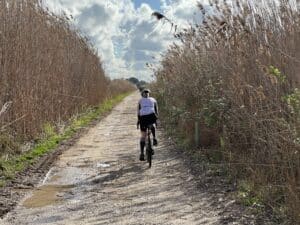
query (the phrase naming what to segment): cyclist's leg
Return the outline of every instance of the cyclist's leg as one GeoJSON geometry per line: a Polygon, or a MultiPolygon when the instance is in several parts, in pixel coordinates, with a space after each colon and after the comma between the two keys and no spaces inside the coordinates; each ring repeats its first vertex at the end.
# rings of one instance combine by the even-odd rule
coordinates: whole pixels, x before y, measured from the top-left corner
{"type": "Polygon", "coordinates": [[[156,133],[156,128],[154,124],[156,123],[156,117],[154,113],[152,119],[151,123],[152,121],[151,132],[153,136],[153,144],[155,147],[158,143],[157,144],[156,133]]]}
{"type": "Polygon", "coordinates": [[[151,132],[153,136],[154,139],[156,136],[156,130],[154,125],[152,125],[151,128],[151,132]]]}
{"type": "Polygon", "coordinates": [[[142,131],[141,131],[140,146],[140,160],[143,161],[144,161],[144,150],[145,146],[146,132],[142,131]]]}
{"type": "Polygon", "coordinates": [[[152,125],[151,130],[151,132],[153,136],[153,144],[155,147],[158,143],[156,137],[156,129],[154,125],[152,125]]]}

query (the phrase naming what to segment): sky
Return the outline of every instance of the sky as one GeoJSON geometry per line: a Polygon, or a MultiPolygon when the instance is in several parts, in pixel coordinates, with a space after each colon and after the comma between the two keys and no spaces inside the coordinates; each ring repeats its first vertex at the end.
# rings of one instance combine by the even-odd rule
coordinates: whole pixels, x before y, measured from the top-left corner
{"type": "MultiPolygon", "coordinates": [[[[202,0],[102,0],[44,0],[45,5],[52,11],[59,14],[63,11],[68,15],[72,15],[74,25],[91,40],[92,44],[98,49],[99,55],[103,63],[107,76],[113,78],[123,78],[136,77],[141,80],[150,81],[153,79],[153,71],[146,66],[146,63],[151,63],[154,67],[158,67],[160,57],[175,40],[173,36],[173,31],[169,23],[165,21],[155,19],[151,14],[155,11],[162,13],[173,22],[178,25],[178,30],[185,28],[190,24],[200,20],[200,13],[197,7],[197,2],[202,0]]],[[[201,1],[205,4],[206,0],[201,1]]]]}

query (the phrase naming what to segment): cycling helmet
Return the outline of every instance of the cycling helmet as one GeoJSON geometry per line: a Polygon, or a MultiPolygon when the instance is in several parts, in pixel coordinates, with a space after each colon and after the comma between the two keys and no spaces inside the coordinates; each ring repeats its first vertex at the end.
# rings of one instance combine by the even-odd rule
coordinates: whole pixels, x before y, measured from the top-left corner
{"type": "Polygon", "coordinates": [[[144,94],[148,93],[151,93],[149,89],[143,89],[141,92],[141,94],[144,98],[146,95],[144,94]]]}
{"type": "Polygon", "coordinates": [[[142,95],[144,93],[150,93],[152,92],[148,89],[143,89],[142,91],[142,95]]]}

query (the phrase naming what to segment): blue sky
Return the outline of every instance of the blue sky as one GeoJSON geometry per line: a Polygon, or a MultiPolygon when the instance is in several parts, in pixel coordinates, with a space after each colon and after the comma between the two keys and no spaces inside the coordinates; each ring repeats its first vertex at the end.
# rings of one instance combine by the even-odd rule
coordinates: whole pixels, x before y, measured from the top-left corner
{"type": "Polygon", "coordinates": [[[90,38],[94,46],[98,49],[99,55],[103,63],[107,76],[114,78],[126,78],[134,76],[143,80],[151,80],[153,71],[146,66],[146,63],[151,63],[155,66],[159,66],[159,56],[175,41],[172,33],[170,24],[163,21],[158,21],[150,15],[155,11],[159,11],[163,13],[170,19],[178,25],[178,29],[182,29],[195,20],[195,12],[197,12],[197,2],[201,1],[205,4],[206,0],[43,0],[46,5],[54,12],[60,14],[63,10],[67,15],[72,15],[74,19],[72,23],[86,35],[90,38]]]}

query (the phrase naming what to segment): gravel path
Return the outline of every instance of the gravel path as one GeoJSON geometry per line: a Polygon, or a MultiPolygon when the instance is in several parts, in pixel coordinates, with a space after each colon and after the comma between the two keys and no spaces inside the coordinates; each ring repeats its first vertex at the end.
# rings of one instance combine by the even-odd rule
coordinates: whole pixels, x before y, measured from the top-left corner
{"type": "Polygon", "coordinates": [[[63,153],[49,171],[46,176],[34,190],[29,192],[26,196],[12,212],[8,213],[0,223],[5,225],[26,224],[40,225],[45,224],[92,224],[96,225],[105,224],[186,224],[190,225],[195,224],[252,224],[248,222],[242,222],[239,216],[234,217],[235,212],[227,212],[234,209],[235,202],[226,198],[226,192],[212,193],[210,188],[206,189],[198,187],[198,179],[190,174],[185,162],[180,154],[173,152],[174,148],[169,140],[163,138],[160,130],[158,133],[159,145],[156,149],[152,168],[148,169],[147,163],[138,161],[138,154],[139,132],[136,128],[136,105],[139,95],[135,93],[128,97],[113,110],[111,114],[99,122],[96,126],[92,128],[71,147],[63,153]]]}

